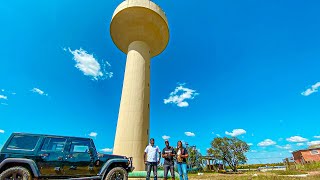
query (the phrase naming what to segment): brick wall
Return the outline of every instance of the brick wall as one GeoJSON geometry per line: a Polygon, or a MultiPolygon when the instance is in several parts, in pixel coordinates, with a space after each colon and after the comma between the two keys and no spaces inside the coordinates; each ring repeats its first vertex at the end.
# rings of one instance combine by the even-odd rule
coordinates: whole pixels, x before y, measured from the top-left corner
{"type": "Polygon", "coordinates": [[[318,149],[302,150],[296,151],[292,153],[295,161],[297,163],[307,163],[316,161],[320,161],[320,148],[316,148],[318,149]],[[311,151],[318,151],[318,154],[312,154],[311,151]]]}

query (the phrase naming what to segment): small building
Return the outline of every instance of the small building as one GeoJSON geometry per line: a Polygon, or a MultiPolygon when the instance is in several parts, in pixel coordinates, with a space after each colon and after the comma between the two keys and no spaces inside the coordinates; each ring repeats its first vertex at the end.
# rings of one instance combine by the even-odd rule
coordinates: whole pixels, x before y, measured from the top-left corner
{"type": "Polygon", "coordinates": [[[309,149],[299,150],[292,152],[295,163],[303,164],[307,163],[316,162],[320,162],[320,146],[319,148],[315,148],[309,149]]]}

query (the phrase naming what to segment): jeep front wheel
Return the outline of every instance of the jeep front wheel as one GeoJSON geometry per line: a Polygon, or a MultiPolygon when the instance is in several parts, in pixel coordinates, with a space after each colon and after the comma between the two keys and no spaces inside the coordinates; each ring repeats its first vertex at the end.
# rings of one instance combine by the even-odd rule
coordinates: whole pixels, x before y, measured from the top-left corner
{"type": "Polygon", "coordinates": [[[0,179],[3,180],[31,180],[32,178],[30,173],[26,168],[22,167],[13,167],[11,168],[10,168],[4,171],[0,174],[0,179]]]}
{"type": "Polygon", "coordinates": [[[128,174],[126,170],[124,168],[120,167],[116,167],[112,169],[111,169],[107,175],[105,179],[106,180],[128,180],[128,174]]]}

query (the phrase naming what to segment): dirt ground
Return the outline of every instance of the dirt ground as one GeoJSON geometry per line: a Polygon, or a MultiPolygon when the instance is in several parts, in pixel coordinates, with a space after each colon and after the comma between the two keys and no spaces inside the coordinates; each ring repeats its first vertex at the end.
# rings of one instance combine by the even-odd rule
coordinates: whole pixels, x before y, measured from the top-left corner
{"type": "MultiPolygon", "coordinates": [[[[300,176],[293,177],[291,176],[282,176],[271,173],[266,173],[256,172],[240,174],[226,174],[210,173],[206,173],[202,175],[193,174],[189,174],[189,180],[202,180],[206,179],[219,180],[320,180],[320,171],[312,171],[314,172],[309,172],[307,176],[306,177],[300,176]]],[[[145,178],[130,178],[130,180],[145,180],[145,178]]],[[[179,177],[177,177],[176,180],[179,180],[179,177]]],[[[164,180],[161,178],[159,178],[159,180],[164,180]]],[[[153,178],[151,179],[149,180],[153,180],[153,178]]],[[[167,179],[170,180],[172,179],[167,179]]]]}

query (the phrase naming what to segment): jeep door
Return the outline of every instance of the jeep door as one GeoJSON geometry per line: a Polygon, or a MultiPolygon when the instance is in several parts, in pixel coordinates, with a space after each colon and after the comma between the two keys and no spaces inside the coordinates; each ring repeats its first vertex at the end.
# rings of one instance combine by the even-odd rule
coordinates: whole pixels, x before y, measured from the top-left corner
{"type": "Polygon", "coordinates": [[[64,150],[66,145],[67,139],[62,137],[45,137],[41,148],[38,152],[38,156],[40,156],[39,161],[37,162],[40,172],[42,176],[59,176],[64,175],[63,170],[64,150]]]}
{"type": "Polygon", "coordinates": [[[65,175],[70,176],[78,176],[97,175],[97,172],[98,173],[94,167],[94,161],[95,157],[92,156],[94,155],[90,155],[89,152],[90,147],[94,147],[90,139],[80,138],[70,138],[70,143],[68,143],[69,154],[66,155],[64,170],[65,171],[65,175]]]}

